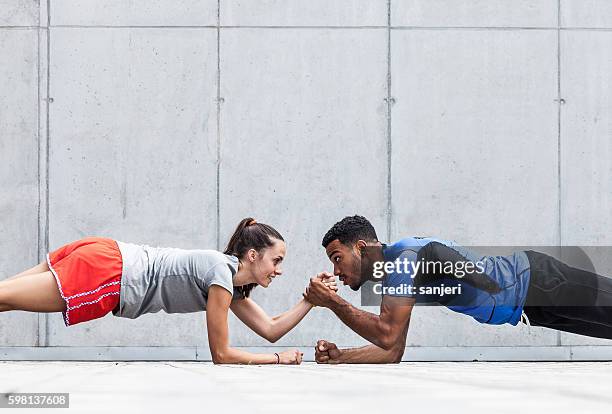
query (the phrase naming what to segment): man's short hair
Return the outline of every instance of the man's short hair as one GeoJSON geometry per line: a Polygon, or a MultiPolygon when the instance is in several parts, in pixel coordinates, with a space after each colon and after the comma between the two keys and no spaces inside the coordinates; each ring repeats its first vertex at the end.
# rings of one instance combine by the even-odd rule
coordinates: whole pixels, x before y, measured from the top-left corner
{"type": "Polygon", "coordinates": [[[343,244],[348,246],[359,240],[363,240],[369,242],[377,242],[378,240],[375,229],[369,221],[365,217],[357,215],[352,216],[348,216],[333,225],[327,232],[323,238],[322,245],[325,249],[333,241],[337,239],[343,244]]]}

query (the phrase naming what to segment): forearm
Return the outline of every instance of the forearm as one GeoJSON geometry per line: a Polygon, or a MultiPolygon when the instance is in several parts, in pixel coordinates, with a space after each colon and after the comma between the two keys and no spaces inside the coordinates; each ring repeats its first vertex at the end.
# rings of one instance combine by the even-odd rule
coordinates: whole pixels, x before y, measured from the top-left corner
{"type": "Polygon", "coordinates": [[[275,342],[296,326],[314,306],[302,298],[294,307],[283,313],[272,318],[269,335],[270,335],[270,341],[275,342]]]}
{"type": "Polygon", "coordinates": [[[394,347],[389,350],[385,350],[375,345],[370,345],[358,348],[345,349],[341,349],[341,354],[337,359],[328,361],[332,364],[340,364],[345,363],[345,364],[392,363],[398,363],[400,362],[404,352],[404,348],[402,343],[402,347],[394,347]]]}
{"type": "Polygon", "coordinates": [[[357,308],[337,295],[332,303],[328,306],[338,317],[345,324],[362,337],[378,347],[383,348],[390,348],[394,342],[389,340],[390,336],[390,329],[381,321],[380,316],[357,308]]]}
{"type": "Polygon", "coordinates": [[[212,359],[215,364],[243,364],[247,365],[256,364],[278,364],[278,357],[274,354],[260,354],[247,352],[232,348],[227,348],[220,352],[212,352],[212,359]]]}

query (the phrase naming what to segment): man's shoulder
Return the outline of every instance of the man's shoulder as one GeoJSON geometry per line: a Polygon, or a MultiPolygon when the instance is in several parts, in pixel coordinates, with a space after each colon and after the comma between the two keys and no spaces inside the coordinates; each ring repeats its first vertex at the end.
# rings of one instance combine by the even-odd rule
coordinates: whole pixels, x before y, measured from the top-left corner
{"type": "Polygon", "coordinates": [[[457,244],[455,241],[431,236],[408,236],[400,239],[388,245],[387,247],[394,250],[400,250],[412,248],[420,248],[424,246],[433,242],[442,244],[448,246],[456,246],[457,244]]]}
{"type": "Polygon", "coordinates": [[[412,236],[408,236],[400,239],[386,246],[385,253],[387,260],[393,260],[396,258],[405,256],[414,253],[418,253],[421,248],[432,242],[436,242],[448,245],[455,244],[452,242],[432,237],[412,236]]]}

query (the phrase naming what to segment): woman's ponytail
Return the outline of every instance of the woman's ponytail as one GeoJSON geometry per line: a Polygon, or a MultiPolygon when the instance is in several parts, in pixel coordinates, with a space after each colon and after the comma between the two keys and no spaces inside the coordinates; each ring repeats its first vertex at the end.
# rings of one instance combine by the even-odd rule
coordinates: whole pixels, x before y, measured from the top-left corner
{"type": "Polygon", "coordinates": [[[239,244],[241,234],[245,228],[251,225],[256,223],[255,219],[249,217],[241,220],[236,228],[229,241],[223,253],[225,254],[232,255],[240,257],[237,251],[237,248],[239,244]]]}

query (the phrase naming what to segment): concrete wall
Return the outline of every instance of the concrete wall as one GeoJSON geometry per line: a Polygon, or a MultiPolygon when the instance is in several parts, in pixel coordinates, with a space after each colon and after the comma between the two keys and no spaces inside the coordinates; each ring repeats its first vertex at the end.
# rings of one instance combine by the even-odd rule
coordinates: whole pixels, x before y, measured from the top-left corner
{"type": "MultiPolygon", "coordinates": [[[[412,234],[433,234],[467,244],[612,245],[612,83],[612,4],[605,0],[349,0],[324,1],[152,0],[0,0],[0,251],[0,277],[7,277],[42,260],[48,250],[85,235],[103,235],[126,241],[187,248],[222,248],[236,223],[247,214],[277,226],[289,243],[284,275],[268,289],[255,289],[254,298],[270,313],[282,311],[299,299],[310,274],[330,268],[319,241],[334,221],[354,212],[369,216],[385,240],[412,234]]],[[[209,356],[203,315],[149,315],[132,322],[111,316],[67,329],[58,315],[0,314],[0,358],[150,358],[205,359],[209,356]]],[[[412,322],[405,359],[531,358],[535,359],[610,358],[608,343],[534,328],[482,326],[468,318],[439,309],[419,308],[412,322]]],[[[310,347],[321,337],[349,347],[366,343],[325,310],[317,309],[276,345],[310,347]]],[[[231,344],[251,349],[270,346],[232,317],[231,344]]],[[[358,304],[358,295],[345,289],[341,294],[358,304]]]]}

